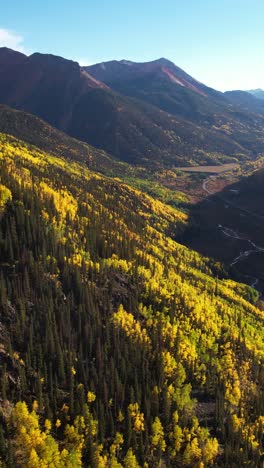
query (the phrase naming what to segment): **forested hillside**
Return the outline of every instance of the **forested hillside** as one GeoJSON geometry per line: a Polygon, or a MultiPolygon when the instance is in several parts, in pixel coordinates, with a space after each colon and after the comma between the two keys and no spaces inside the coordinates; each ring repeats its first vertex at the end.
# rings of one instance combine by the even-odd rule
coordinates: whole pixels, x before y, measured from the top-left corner
{"type": "Polygon", "coordinates": [[[95,173],[84,165],[47,153],[5,134],[0,135],[0,359],[1,385],[0,414],[0,467],[144,467],[263,466],[264,387],[263,359],[264,355],[263,325],[264,313],[258,306],[258,296],[254,288],[229,280],[221,266],[172,240],[185,228],[188,221],[186,214],[120,182],[95,173]]]}
{"type": "Polygon", "coordinates": [[[73,138],[53,127],[43,120],[33,115],[4,105],[0,105],[0,132],[9,134],[26,142],[37,146],[41,149],[49,152],[57,156],[62,156],[67,159],[84,163],[92,169],[99,171],[108,175],[114,175],[116,176],[130,174],[133,168],[127,164],[119,161],[110,156],[105,152],[73,138]]]}

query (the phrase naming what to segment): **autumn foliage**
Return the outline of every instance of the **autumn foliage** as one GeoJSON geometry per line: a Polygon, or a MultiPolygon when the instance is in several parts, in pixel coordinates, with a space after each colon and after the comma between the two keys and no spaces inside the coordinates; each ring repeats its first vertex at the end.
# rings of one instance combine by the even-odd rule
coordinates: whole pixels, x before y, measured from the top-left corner
{"type": "Polygon", "coordinates": [[[263,400],[264,376],[263,367],[264,347],[263,334],[264,314],[257,306],[257,295],[250,287],[230,280],[220,265],[188,249],[174,240],[188,222],[188,215],[120,182],[91,171],[85,166],[48,154],[6,135],[1,135],[0,226],[0,376],[1,380],[0,447],[2,466],[57,467],[63,466],[120,467],[191,466],[258,466],[263,455],[263,400]]]}

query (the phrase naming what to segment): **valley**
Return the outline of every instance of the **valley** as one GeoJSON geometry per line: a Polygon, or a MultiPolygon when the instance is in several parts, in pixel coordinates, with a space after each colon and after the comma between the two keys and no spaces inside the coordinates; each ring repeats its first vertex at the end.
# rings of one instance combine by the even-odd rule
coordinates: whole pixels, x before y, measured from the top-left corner
{"type": "Polygon", "coordinates": [[[262,245],[264,237],[263,212],[259,210],[253,186],[244,196],[244,185],[248,179],[253,178],[261,171],[262,159],[257,162],[258,170],[252,172],[252,167],[241,167],[239,177],[236,170],[223,177],[212,175],[205,178],[202,184],[205,197],[199,201],[197,206],[195,203],[189,212],[193,212],[193,222],[195,226],[190,238],[187,232],[187,244],[208,255],[224,262],[234,277],[246,282],[257,288],[262,295],[264,291],[264,284],[263,255],[264,249],[262,245]]]}

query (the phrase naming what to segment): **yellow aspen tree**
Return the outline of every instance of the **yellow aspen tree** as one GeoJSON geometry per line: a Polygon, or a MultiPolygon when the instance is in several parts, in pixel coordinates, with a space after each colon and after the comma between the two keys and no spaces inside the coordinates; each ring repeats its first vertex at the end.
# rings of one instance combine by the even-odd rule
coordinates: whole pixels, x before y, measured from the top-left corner
{"type": "Polygon", "coordinates": [[[132,449],[133,448],[129,448],[126,455],[124,459],[124,468],[140,468],[140,466],[137,461],[136,457],[133,452],[132,449]]]}
{"type": "Polygon", "coordinates": [[[164,439],[164,430],[161,422],[159,418],[157,416],[152,424],[151,431],[151,435],[150,439],[153,453],[156,452],[164,452],[166,448],[166,443],[164,439]]]}

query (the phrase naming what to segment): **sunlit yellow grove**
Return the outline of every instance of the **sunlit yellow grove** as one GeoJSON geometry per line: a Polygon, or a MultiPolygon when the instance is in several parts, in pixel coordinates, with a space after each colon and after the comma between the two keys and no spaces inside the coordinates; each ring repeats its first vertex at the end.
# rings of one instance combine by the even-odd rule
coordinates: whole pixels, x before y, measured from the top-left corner
{"type": "Polygon", "coordinates": [[[2,464],[14,463],[18,466],[89,466],[93,467],[172,466],[229,466],[258,465],[263,455],[264,375],[263,368],[264,346],[263,335],[264,313],[258,306],[258,296],[252,288],[228,279],[221,265],[192,251],[175,241],[189,223],[187,214],[117,180],[89,170],[85,165],[49,154],[6,135],[0,135],[0,344],[1,398],[0,453],[2,464]],[[32,400],[38,400],[38,405],[32,408],[32,400]]]}

